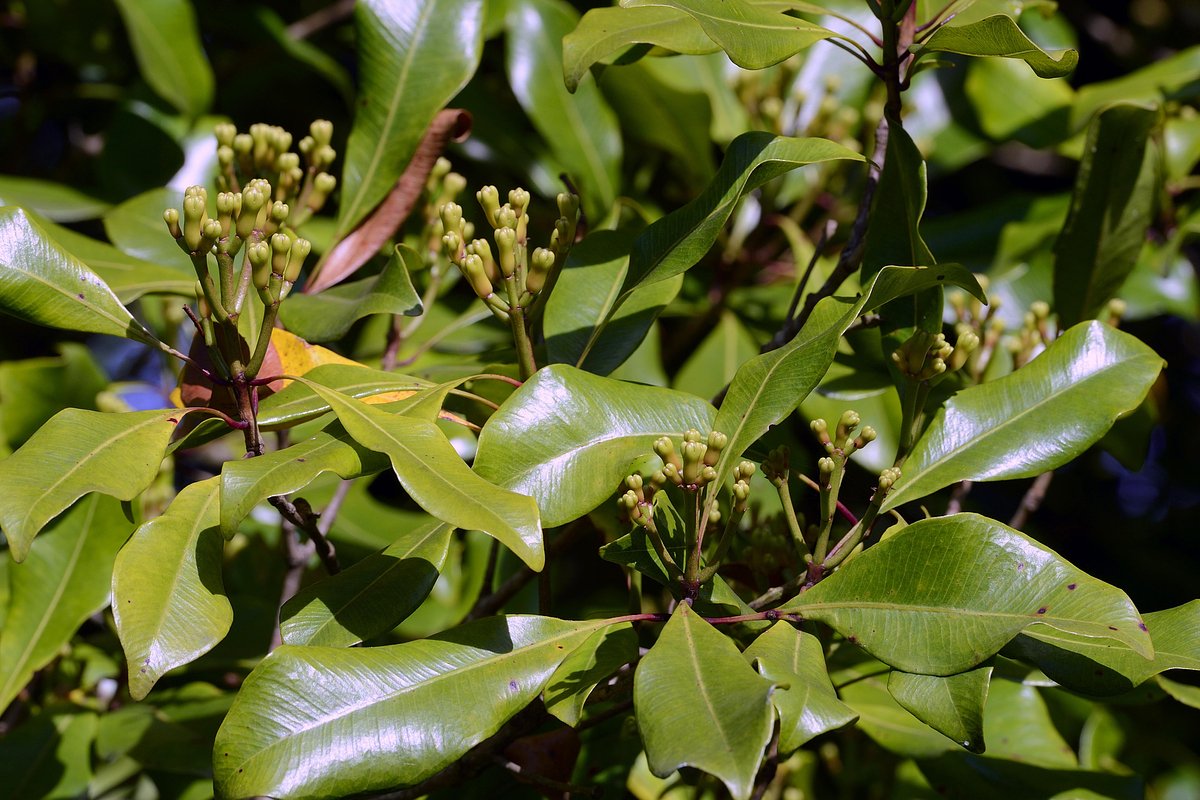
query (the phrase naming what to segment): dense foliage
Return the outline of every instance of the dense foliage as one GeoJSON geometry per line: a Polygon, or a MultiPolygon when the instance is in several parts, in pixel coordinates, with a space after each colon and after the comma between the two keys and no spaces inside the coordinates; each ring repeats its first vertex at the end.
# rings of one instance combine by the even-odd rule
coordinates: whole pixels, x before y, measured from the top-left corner
{"type": "Polygon", "coordinates": [[[506,796],[761,797],[1176,797],[1200,793],[1191,671],[1200,669],[1200,604],[1190,577],[1197,548],[1176,533],[1200,497],[1184,465],[1194,438],[1200,147],[1200,56],[1187,6],[1140,0],[1117,23],[1093,8],[1032,0],[624,0],[616,7],[575,8],[563,0],[407,0],[193,5],[187,0],[32,0],[11,6],[3,33],[12,81],[0,191],[0,504],[0,784],[20,797],[165,798],[506,796]]]}

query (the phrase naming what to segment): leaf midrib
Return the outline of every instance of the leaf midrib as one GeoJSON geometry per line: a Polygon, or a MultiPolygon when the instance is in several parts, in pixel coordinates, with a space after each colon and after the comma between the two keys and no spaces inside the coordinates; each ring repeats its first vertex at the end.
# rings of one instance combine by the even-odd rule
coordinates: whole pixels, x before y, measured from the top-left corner
{"type": "MultiPolygon", "coordinates": [[[[476,671],[513,657],[518,654],[527,654],[535,648],[541,648],[575,636],[588,629],[587,623],[580,623],[581,627],[568,630],[563,633],[530,643],[520,649],[497,653],[466,665],[453,666],[446,671],[388,692],[337,710],[333,713],[327,714],[305,726],[290,730],[285,735],[270,742],[241,762],[238,769],[228,774],[235,775],[241,773],[246,766],[269,751],[307,733],[374,706],[385,704],[407,694],[425,689],[447,679],[476,671]]],[[[446,643],[477,651],[486,649],[454,642],[446,643]]],[[[605,624],[609,624],[608,620],[592,621],[591,627],[598,628],[605,624]]],[[[564,651],[564,659],[570,652],[564,651]]],[[[353,652],[347,648],[342,652],[353,652]]]]}
{"type": "MultiPolygon", "coordinates": [[[[901,496],[903,492],[916,482],[942,465],[952,461],[966,448],[977,449],[980,443],[997,433],[1009,430],[1022,419],[1047,403],[1053,402],[1111,371],[1121,369],[1126,363],[1138,359],[1137,354],[1110,363],[1086,376],[1081,380],[1074,381],[1064,387],[1059,391],[1047,396],[1013,416],[1009,416],[999,424],[986,430],[963,445],[956,447],[937,459],[922,467],[912,478],[897,489],[896,496],[901,496]]],[[[885,503],[885,508],[894,507],[895,503],[885,503]]]]}

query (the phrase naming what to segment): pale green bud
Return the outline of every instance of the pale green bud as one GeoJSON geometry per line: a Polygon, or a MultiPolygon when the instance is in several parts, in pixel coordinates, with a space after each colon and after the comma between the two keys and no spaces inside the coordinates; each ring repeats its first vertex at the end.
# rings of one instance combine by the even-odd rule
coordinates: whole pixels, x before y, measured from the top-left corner
{"type": "Polygon", "coordinates": [[[164,209],[163,218],[168,228],[170,235],[177,240],[183,235],[179,225],[179,213],[177,209],[173,208],[164,209]]]}
{"type": "Polygon", "coordinates": [[[494,231],[494,237],[497,247],[497,254],[501,271],[504,277],[511,277],[516,271],[515,253],[516,233],[512,228],[500,227],[494,231]]]}
{"type": "Polygon", "coordinates": [[[272,273],[283,276],[287,268],[288,253],[291,247],[291,241],[287,235],[282,233],[275,233],[269,238],[272,254],[271,267],[272,273]]]}
{"type": "Polygon", "coordinates": [[[496,187],[491,185],[487,185],[476,191],[476,198],[485,214],[485,218],[492,227],[497,227],[496,218],[496,214],[500,207],[499,193],[496,187]]]}
{"type": "Polygon", "coordinates": [[[291,245],[289,258],[286,270],[284,274],[285,281],[290,284],[294,284],[298,278],[304,263],[311,250],[311,244],[308,239],[298,238],[291,245]]]}

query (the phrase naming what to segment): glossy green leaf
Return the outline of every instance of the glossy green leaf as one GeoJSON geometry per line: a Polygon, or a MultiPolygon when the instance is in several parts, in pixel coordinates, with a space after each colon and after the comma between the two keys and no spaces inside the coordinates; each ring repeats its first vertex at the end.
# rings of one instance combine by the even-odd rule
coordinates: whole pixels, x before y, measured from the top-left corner
{"type": "Polygon", "coordinates": [[[778,137],[765,132],[744,133],[731,142],[716,176],[696,199],[650,225],[635,241],[622,291],[624,295],[636,287],[667,279],[690,269],[709,251],[742,196],[772,179],[805,165],[841,160],[864,161],[861,155],[826,139],[778,137]]]}
{"type": "Polygon", "coordinates": [[[480,530],[496,538],[535,570],[540,570],[544,563],[543,539],[537,504],[528,496],[508,491],[487,481],[465,464],[441,431],[431,423],[383,411],[312,382],[306,383],[327,402],[351,437],[363,446],[387,455],[399,480],[413,500],[432,515],[459,528],[480,530]]]}
{"type": "Polygon", "coordinates": [[[1110,640],[1090,638],[1040,625],[1029,627],[1013,643],[1013,653],[1039,667],[1047,676],[1071,690],[1093,695],[1113,695],[1129,691],[1157,674],[1173,669],[1200,670],[1200,599],[1171,609],[1146,613],[1143,618],[1156,650],[1152,659],[1145,659],[1130,649],[1110,640]]]}
{"type": "Polygon", "coordinates": [[[682,276],[637,290],[611,315],[627,271],[632,233],[602,230],[591,234],[572,250],[547,302],[544,321],[547,352],[551,362],[572,364],[595,374],[607,375],[623,363],[640,345],[655,320],[676,295],[682,284],[682,276]]]}
{"type": "Polygon", "coordinates": [[[356,321],[372,314],[419,315],[423,311],[421,301],[410,280],[409,272],[421,266],[421,256],[407,245],[397,245],[392,257],[379,275],[327,288],[316,294],[293,294],[280,307],[280,317],[287,329],[308,341],[325,342],[339,339],[347,333],[356,321]]]}
{"type": "Polygon", "coordinates": [[[715,629],[685,603],[680,602],[649,653],[639,662],[634,678],[634,702],[639,728],[651,772],[662,778],[687,765],[719,777],[736,800],[746,800],[753,789],[755,775],[772,732],[773,714],[770,699],[773,683],[754,672],[729,638],[715,629]]]}
{"type": "Polygon", "coordinates": [[[662,436],[680,437],[686,429],[710,430],[715,412],[705,400],[683,393],[599,377],[565,365],[553,365],[540,370],[505,401],[480,432],[475,467],[485,479],[516,492],[533,496],[541,511],[544,526],[562,525],[594,509],[616,490],[634,460],[651,453],[654,440],[662,436]]]}
{"type": "Polygon", "coordinates": [[[123,500],[132,500],[155,479],[180,411],[157,411],[110,413],[68,409],[58,413],[18,450],[0,463],[0,524],[16,561],[24,559],[36,534],[52,519],[85,494],[97,492],[123,500]]]}
{"type": "Polygon", "coordinates": [[[582,717],[585,703],[598,683],[612,675],[618,668],[635,660],[638,655],[638,636],[629,623],[605,627],[596,632],[574,650],[559,666],[548,682],[543,697],[547,711],[567,725],[577,726],[582,717]]]}
{"type": "Polygon", "coordinates": [[[619,191],[622,142],[617,119],[594,83],[584,81],[570,94],[564,84],[563,40],[576,26],[579,14],[563,0],[510,0],[507,12],[506,69],[510,85],[519,103],[558,161],[578,187],[584,210],[589,219],[599,220],[607,213],[619,191]]]}
{"type": "Polygon", "coordinates": [[[10,566],[8,607],[3,630],[0,634],[0,705],[7,707],[38,670],[55,657],[86,619],[109,604],[111,570],[118,551],[133,529],[118,501],[100,494],[92,494],[75,505],[34,542],[22,564],[10,566]]]}
{"type": "MultiPolygon", "coordinates": [[[[360,365],[331,363],[319,366],[305,373],[306,378],[351,397],[358,398],[372,397],[382,394],[407,394],[410,402],[416,400],[419,393],[424,400],[433,401],[439,407],[447,392],[460,381],[435,386],[423,379],[398,373],[375,369],[360,365]]],[[[303,383],[292,382],[286,387],[262,400],[259,406],[258,419],[261,427],[268,429],[289,427],[317,417],[329,411],[329,405],[303,383]]],[[[405,413],[432,421],[437,415],[436,409],[425,415],[404,408],[405,413]]],[[[385,404],[389,410],[399,410],[390,402],[385,404]]]]}
{"type": "Polygon", "coordinates": [[[146,191],[123,202],[106,213],[103,219],[106,236],[119,250],[138,259],[178,269],[182,274],[196,276],[189,256],[182,251],[165,226],[162,215],[165,208],[182,208],[183,195],[181,191],[167,187],[146,191]]]}
{"type": "Polygon", "coordinates": [[[970,669],[987,659],[1028,626],[1037,623],[1084,636],[1117,641],[1149,659],[1155,652],[1138,611],[1122,591],[1085,574],[1053,552],[1001,523],[971,513],[919,520],[847,562],[839,570],[788,604],[787,609],[824,622],[877,658],[902,671],[946,676],[970,669]]]}
{"type": "Polygon", "coordinates": [[[130,696],[141,701],[163,674],[174,668],[191,662],[222,641],[233,621],[233,609],[224,593],[222,574],[223,541],[219,529],[219,479],[215,477],[186,486],[160,516],[140,526],[118,555],[112,577],[113,614],[128,666],[130,696]]]}
{"type": "Polygon", "coordinates": [[[71,800],[88,794],[88,785],[93,776],[91,750],[96,735],[98,718],[96,713],[50,709],[36,714],[8,733],[0,750],[0,783],[9,796],[15,798],[37,798],[41,800],[71,800]]]}
{"type": "Polygon", "coordinates": [[[573,93],[590,67],[633,45],[653,45],[675,53],[696,54],[708,53],[719,49],[692,16],[680,10],[663,6],[649,6],[634,8],[594,8],[586,12],[572,31],[563,38],[563,70],[567,89],[573,93]]]}
{"type": "Polygon", "coordinates": [[[1146,794],[1144,780],[1139,775],[1119,775],[1108,772],[1093,772],[1064,767],[1052,768],[986,755],[978,756],[960,752],[946,754],[938,758],[920,762],[920,769],[930,783],[945,790],[937,796],[949,800],[1011,800],[1018,797],[1024,800],[1144,800],[1146,794]]]}
{"type": "Polygon", "coordinates": [[[1067,79],[1040,79],[1021,64],[1011,59],[974,59],[967,67],[964,92],[978,116],[980,128],[991,140],[999,142],[1014,138],[1020,142],[1039,149],[1057,144],[1070,136],[1070,106],[1075,94],[1067,79]]]}
{"type": "Polygon", "coordinates": [[[790,753],[820,734],[843,727],[855,721],[858,715],[838,698],[827,672],[823,647],[815,636],[798,630],[787,623],[778,622],[760,636],[743,652],[744,658],[755,665],[762,676],[777,685],[771,697],[779,718],[779,748],[781,753],[790,753]]]}
{"type": "Polygon", "coordinates": [[[1146,233],[1153,216],[1160,187],[1159,156],[1150,139],[1162,118],[1159,108],[1120,103],[1103,110],[1091,122],[1077,176],[1068,217],[1055,244],[1054,305],[1062,329],[1096,316],[1133,270],[1146,239],[1146,233]]]}
{"type": "Polygon", "coordinates": [[[939,411],[904,465],[902,479],[884,502],[884,511],[916,499],[961,480],[980,481],[1030,477],[1068,462],[1100,438],[1118,417],[1136,409],[1157,377],[1163,362],[1151,349],[1133,337],[1099,322],[1079,324],[1056,339],[1044,352],[1020,370],[1002,378],[957,392],[939,411]]]}
{"type": "Polygon", "coordinates": [[[215,83],[213,73],[202,48],[195,14],[190,0],[117,0],[117,5],[125,24],[136,60],[143,78],[158,94],[186,114],[195,117],[206,111],[211,104],[215,83]]]}
{"type": "Polygon", "coordinates": [[[312,437],[283,449],[270,452],[256,458],[225,461],[221,473],[220,528],[226,538],[232,537],[240,524],[258,504],[273,496],[287,494],[302,489],[323,473],[331,472],[346,480],[382,471],[389,465],[386,457],[359,444],[339,425],[331,425],[312,437]]]}
{"type": "Polygon", "coordinates": [[[894,264],[932,266],[936,261],[920,232],[919,225],[925,209],[927,197],[926,166],[919,149],[903,127],[892,124],[889,130],[883,171],[880,175],[872,208],[872,223],[868,228],[864,243],[863,276],[871,276],[885,265],[894,264]]]}
{"type": "Polygon", "coordinates": [[[386,0],[366,0],[355,4],[360,102],[346,148],[337,230],[339,239],[349,232],[387,195],[406,167],[433,117],[456,95],[474,73],[482,53],[483,0],[430,0],[418,3],[397,3],[386,0]]]}
{"type": "Polygon", "coordinates": [[[714,397],[732,381],[739,367],[759,354],[759,346],[734,313],[725,310],[710,332],[697,347],[680,369],[674,380],[674,388],[704,397],[714,397]]]}
{"type": "Polygon", "coordinates": [[[18,206],[51,220],[68,223],[97,218],[111,206],[106,202],[89,196],[67,185],[38,179],[6,175],[0,175],[0,206],[18,206]]]}
{"type": "Polygon", "coordinates": [[[150,343],[156,340],[135,320],[108,286],[82,262],[53,240],[21,208],[1,208],[0,213],[0,310],[41,325],[70,330],[113,335],[150,343]]]}
{"type": "Polygon", "coordinates": [[[735,64],[746,69],[756,70],[768,67],[785,60],[820,40],[839,37],[833,31],[802,19],[784,14],[781,9],[771,8],[745,0],[622,0],[622,5],[630,9],[647,6],[665,6],[683,11],[692,16],[708,36],[721,47],[735,64]]]}
{"type": "Polygon", "coordinates": [[[160,293],[194,297],[195,273],[191,266],[174,261],[164,265],[132,256],[105,242],[95,239],[49,221],[30,215],[34,222],[55,242],[73,256],[81,261],[106,283],[122,303],[129,303],[148,293],[160,293]]]}
{"type": "Polygon", "coordinates": [[[955,675],[943,676],[922,675],[893,670],[888,677],[887,689],[898,704],[923,722],[971,752],[983,752],[985,748],[984,727],[984,712],[991,680],[992,665],[984,665],[955,675]]]}
{"type": "Polygon", "coordinates": [[[563,659],[605,622],[573,622],[541,617],[512,616],[487,618],[426,640],[377,648],[279,647],[248,676],[218,733],[214,750],[214,778],[218,795],[229,798],[343,796],[414,784],[452,763],[537,697],[563,659]]]}
{"type": "Polygon", "coordinates": [[[357,562],[346,570],[307,587],[286,602],[280,612],[282,637],[285,644],[346,647],[387,632],[420,606],[432,588],[447,557],[453,526],[433,520],[401,536],[390,546],[357,562]]]}
{"type": "Polygon", "coordinates": [[[786,418],[821,381],[833,360],[842,334],[858,315],[909,294],[955,282],[982,299],[983,293],[973,275],[960,265],[940,265],[936,267],[886,267],[876,274],[866,292],[853,301],[837,297],[824,298],[815,307],[804,327],[784,346],[760,355],[744,363],[736,373],[712,427],[726,434],[730,439],[717,464],[719,481],[729,474],[747,448],[774,425],[786,418]]]}
{"type": "Polygon", "coordinates": [[[1023,60],[1039,77],[1048,78],[1062,77],[1071,73],[1078,62],[1078,52],[1072,49],[1046,52],[1030,40],[1010,16],[1000,14],[963,25],[944,26],[938,29],[922,44],[910,48],[919,53],[942,52],[973,56],[1005,57],[1023,60]]]}

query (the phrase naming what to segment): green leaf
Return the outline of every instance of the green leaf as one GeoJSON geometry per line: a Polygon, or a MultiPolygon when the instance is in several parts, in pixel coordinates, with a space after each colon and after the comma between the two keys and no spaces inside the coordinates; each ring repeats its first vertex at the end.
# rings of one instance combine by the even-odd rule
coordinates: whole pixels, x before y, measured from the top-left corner
{"type": "Polygon", "coordinates": [[[984,711],[993,669],[991,665],[982,665],[968,671],[943,677],[910,673],[893,670],[889,675],[887,689],[898,704],[923,722],[971,752],[979,753],[985,750],[984,725],[984,711]]]}
{"type": "Polygon", "coordinates": [[[857,727],[884,748],[898,755],[915,758],[929,758],[957,749],[955,744],[901,707],[887,690],[888,673],[884,667],[880,672],[871,671],[850,681],[835,679],[844,684],[839,689],[840,697],[858,717],[857,727]]]}
{"type": "Polygon", "coordinates": [[[681,54],[700,54],[714,52],[718,48],[691,15],[679,10],[663,6],[634,8],[595,8],[586,12],[573,30],[564,37],[562,42],[564,79],[568,91],[575,92],[581,79],[591,66],[634,44],[651,45],[681,54]]]}
{"type": "Polygon", "coordinates": [[[88,795],[88,785],[93,776],[91,750],[96,735],[98,716],[94,713],[53,709],[38,713],[7,734],[0,752],[0,783],[12,798],[38,798],[42,800],[69,800],[88,795]]]}
{"type": "Polygon", "coordinates": [[[148,293],[160,293],[194,297],[195,270],[189,265],[173,260],[166,266],[129,255],[110,244],[100,241],[31,214],[31,219],[54,241],[96,273],[99,278],[107,284],[122,303],[129,303],[148,293]]]}
{"type": "Polygon", "coordinates": [[[482,52],[483,0],[430,0],[418,3],[396,3],[385,0],[366,0],[355,4],[360,102],[346,147],[337,230],[339,239],[354,228],[390,191],[406,167],[433,117],[454,97],[476,71],[482,52]]]}
{"type": "Polygon", "coordinates": [[[960,753],[947,753],[939,758],[919,762],[920,769],[931,784],[946,788],[946,793],[938,795],[953,800],[1010,800],[1017,797],[1027,800],[1142,800],[1147,796],[1143,778],[1138,775],[1117,775],[1110,772],[1092,772],[1066,767],[1050,768],[1009,759],[960,753]]]}
{"type": "Polygon", "coordinates": [[[725,310],[711,331],[695,349],[676,375],[674,385],[676,389],[704,397],[714,397],[732,381],[739,367],[759,354],[759,346],[734,313],[725,310]]]}
{"type": "Polygon", "coordinates": [[[932,266],[936,261],[920,232],[919,226],[927,201],[926,165],[918,148],[902,126],[892,123],[889,129],[884,165],[873,202],[871,220],[865,239],[862,274],[870,277],[885,265],[894,264],[932,266]]]}
{"type": "Polygon", "coordinates": [[[923,44],[911,46],[911,50],[918,53],[943,52],[972,56],[984,56],[1022,59],[1041,78],[1055,78],[1070,74],[1078,62],[1078,52],[1072,49],[1047,52],[1030,40],[1010,16],[999,14],[965,25],[950,25],[939,28],[923,44]]]}
{"type": "Polygon", "coordinates": [[[167,187],[147,191],[125,201],[105,214],[103,220],[106,236],[119,250],[138,259],[174,268],[184,275],[191,275],[195,280],[195,271],[189,258],[181,249],[169,233],[163,221],[163,211],[168,208],[182,208],[183,192],[167,187]]]}
{"type": "Polygon", "coordinates": [[[705,400],[679,392],[599,377],[565,365],[553,365],[542,369],[508,398],[482,428],[474,467],[483,478],[513,491],[532,496],[541,510],[543,524],[548,527],[564,524],[594,509],[615,491],[634,460],[651,453],[654,439],[663,436],[679,437],[687,428],[710,430],[715,412],[705,400]]]}
{"type": "Polygon", "coordinates": [[[988,754],[991,758],[1007,759],[1049,768],[1078,768],[1078,762],[1075,754],[1056,728],[1044,700],[1036,687],[997,676],[991,683],[984,720],[984,735],[989,743],[988,754]]]}
{"type": "Polygon", "coordinates": [[[823,647],[815,636],[798,630],[786,622],[777,622],[750,645],[743,654],[745,659],[756,664],[760,675],[778,686],[770,696],[778,715],[780,728],[779,749],[782,754],[790,753],[820,734],[848,725],[857,719],[857,714],[839,700],[827,673],[823,647]]]}
{"type": "Polygon", "coordinates": [[[126,518],[119,502],[103,495],[93,494],[75,505],[31,546],[23,563],[9,567],[9,598],[3,631],[0,635],[0,705],[7,707],[38,670],[56,656],[86,619],[109,604],[111,570],[118,551],[134,526],[126,518]]]}
{"type": "Polygon", "coordinates": [[[140,526],[118,555],[112,577],[113,614],[128,666],[130,695],[136,700],[142,700],[162,675],[174,668],[194,661],[222,640],[232,625],[233,611],[222,585],[223,542],[219,529],[219,480],[215,477],[186,486],[160,516],[140,526]]]}
{"type": "Polygon", "coordinates": [[[280,629],[285,644],[346,647],[387,632],[420,606],[432,588],[447,557],[453,526],[435,519],[401,536],[390,546],[359,561],[346,570],[307,587],[286,602],[280,611],[280,629]]]}
{"type": "Polygon", "coordinates": [[[1003,524],[971,513],[919,520],[845,563],[838,571],[792,601],[785,610],[826,622],[854,643],[898,670],[933,675],[950,675],[970,669],[990,657],[1028,626],[1040,622],[1061,631],[1120,642],[1147,659],[1155,652],[1138,611],[1122,591],[1087,575],[1052,551],[1003,524]]]}
{"type": "Polygon", "coordinates": [[[1039,625],[1028,627],[1013,643],[1013,653],[1036,665],[1051,679],[1074,691],[1101,696],[1125,693],[1158,674],[1173,669],[1200,670],[1200,599],[1174,608],[1145,614],[1143,618],[1154,645],[1154,657],[1146,660],[1129,648],[1110,640],[1091,638],[1039,625]]]}
{"type": "MultiPolygon", "coordinates": [[[[331,363],[318,366],[305,373],[306,378],[351,397],[357,398],[374,397],[381,394],[407,394],[409,403],[417,402],[418,397],[428,405],[440,405],[449,390],[460,384],[461,380],[434,386],[424,379],[398,373],[375,369],[360,365],[331,363]]],[[[284,388],[260,401],[258,417],[260,427],[270,429],[290,427],[315,418],[329,411],[329,405],[303,383],[291,382],[284,388]]],[[[413,413],[407,408],[404,413],[431,421],[437,417],[437,409],[433,408],[427,413],[413,413]]],[[[399,410],[395,404],[402,402],[397,400],[385,404],[389,410],[399,410]]]]}
{"type": "Polygon", "coordinates": [[[202,49],[195,14],[190,0],[117,0],[117,5],[129,34],[130,42],[142,76],[155,92],[189,116],[195,117],[205,112],[211,104],[214,88],[213,72],[202,49]]]}
{"type": "Polygon", "coordinates": [[[382,411],[310,381],[305,383],[328,403],[346,430],[359,444],[387,455],[399,480],[413,500],[432,515],[459,528],[480,530],[496,538],[536,571],[544,565],[543,536],[536,503],[530,497],[503,489],[482,478],[462,461],[443,433],[432,423],[382,411]]]}
{"type": "Polygon", "coordinates": [[[622,0],[622,6],[632,9],[647,6],[665,6],[686,12],[696,20],[707,35],[723,49],[734,63],[743,68],[754,70],[763,69],[783,61],[822,39],[841,38],[833,31],[799,18],[787,15],[778,10],[743,0],[622,0]]]}
{"type": "Polygon", "coordinates": [[[637,290],[613,312],[627,270],[632,232],[602,230],[591,234],[572,250],[547,302],[544,321],[547,352],[551,362],[572,364],[595,374],[607,375],[627,360],[642,342],[654,321],[675,297],[682,285],[682,276],[637,290]]]}
{"type": "Polygon", "coordinates": [[[1200,45],[1188,48],[1168,57],[1157,60],[1142,68],[1112,80],[1089,84],[1079,89],[1072,111],[1072,128],[1078,130],[1089,124],[1096,111],[1115,103],[1141,102],[1162,104],[1200,79],[1200,45]]]}
{"type": "Polygon", "coordinates": [[[72,223],[99,217],[110,207],[109,203],[89,196],[67,185],[38,179],[6,175],[0,175],[0,206],[20,206],[28,211],[58,222],[72,223]]]}
{"type": "Polygon", "coordinates": [[[299,491],[325,472],[331,472],[346,480],[382,471],[388,463],[384,456],[356,443],[340,424],[333,424],[303,442],[250,459],[237,459],[224,462],[221,473],[220,527],[224,536],[229,539],[236,533],[239,525],[257,505],[269,497],[299,491]]]}
{"type": "Polygon", "coordinates": [[[129,501],[153,482],[180,414],[178,410],[113,413],[68,409],[58,413],[18,450],[0,463],[0,524],[15,560],[24,561],[35,535],[52,519],[85,494],[96,492],[129,501]]]}
{"type": "Polygon", "coordinates": [[[1023,368],[1000,379],[960,391],[941,408],[904,465],[902,479],[883,504],[884,512],[961,480],[980,481],[1030,477],[1067,463],[1099,439],[1118,417],[1137,408],[1161,370],[1162,360],[1148,347],[1131,336],[1098,322],[1076,325],[1050,344],[1044,352],[1023,368]]]}
{"type": "Polygon", "coordinates": [[[563,658],[606,622],[572,622],[543,617],[512,616],[487,618],[426,640],[377,648],[333,648],[282,646],[260,663],[245,681],[217,736],[214,751],[214,778],[218,795],[234,799],[262,795],[295,797],[342,796],[414,784],[447,767],[538,696],[563,658]]]}
{"type": "Polygon", "coordinates": [[[638,637],[630,624],[625,623],[607,627],[597,631],[568,655],[551,677],[544,692],[544,701],[547,711],[567,725],[575,727],[581,720],[585,703],[598,683],[613,674],[618,668],[635,660],[638,655],[638,637]]]}
{"type": "Polygon", "coordinates": [[[0,212],[0,310],[37,324],[76,331],[114,335],[154,344],[154,337],[134,319],[113,292],[99,277],[52,239],[21,208],[2,208],[0,212]]]}
{"type": "Polygon", "coordinates": [[[1153,215],[1160,186],[1158,153],[1150,140],[1162,117],[1159,108],[1120,103],[1099,112],[1090,124],[1067,219],[1054,246],[1054,308],[1058,315],[1060,328],[1067,328],[1083,320],[1092,319],[1120,287],[1136,265],[1153,215]]]}
{"type": "Polygon", "coordinates": [[[58,346],[60,356],[0,362],[0,444],[12,448],[19,447],[56,413],[70,407],[95,408],[98,394],[108,388],[108,378],[96,363],[88,349],[83,344],[66,342],[58,346]]]}
{"type": "Polygon", "coordinates": [[[736,800],[745,800],[750,796],[759,764],[772,733],[773,713],[770,701],[773,684],[756,673],[738,651],[735,645],[684,603],[679,603],[655,644],[637,666],[634,682],[634,705],[650,771],[660,778],[688,765],[720,778],[736,800]]]}
{"type": "Polygon", "coordinates": [[[738,136],[729,146],[716,176],[699,196],[681,208],[651,224],[635,241],[622,291],[625,296],[636,287],[668,279],[691,268],[709,251],[742,196],[772,179],[805,165],[840,160],[865,161],[861,155],[826,139],[780,137],[764,132],[749,132],[738,136]]]}
{"type": "Polygon", "coordinates": [[[329,287],[316,294],[293,294],[280,307],[280,317],[287,329],[308,341],[325,342],[341,339],[358,319],[374,314],[389,314],[416,316],[422,313],[422,305],[408,274],[422,264],[421,257],[411,248],[402,244],[396,246],[381,274],[361,280],[329,287]]]}
{"type": "Polygon", "coordinates": [[[619,190],[622,143],[617,119],[594,83],[584,82],[570,94],[564,84],[563,38],[574,29],[578,20],[578,13],[562,0],[510,0],[506,17],[507,37],[506,71],[510,85],[519,103],[555,157],[578,187],[584,210],[589,219],[600,220],[607,214],[619,190]]]}

